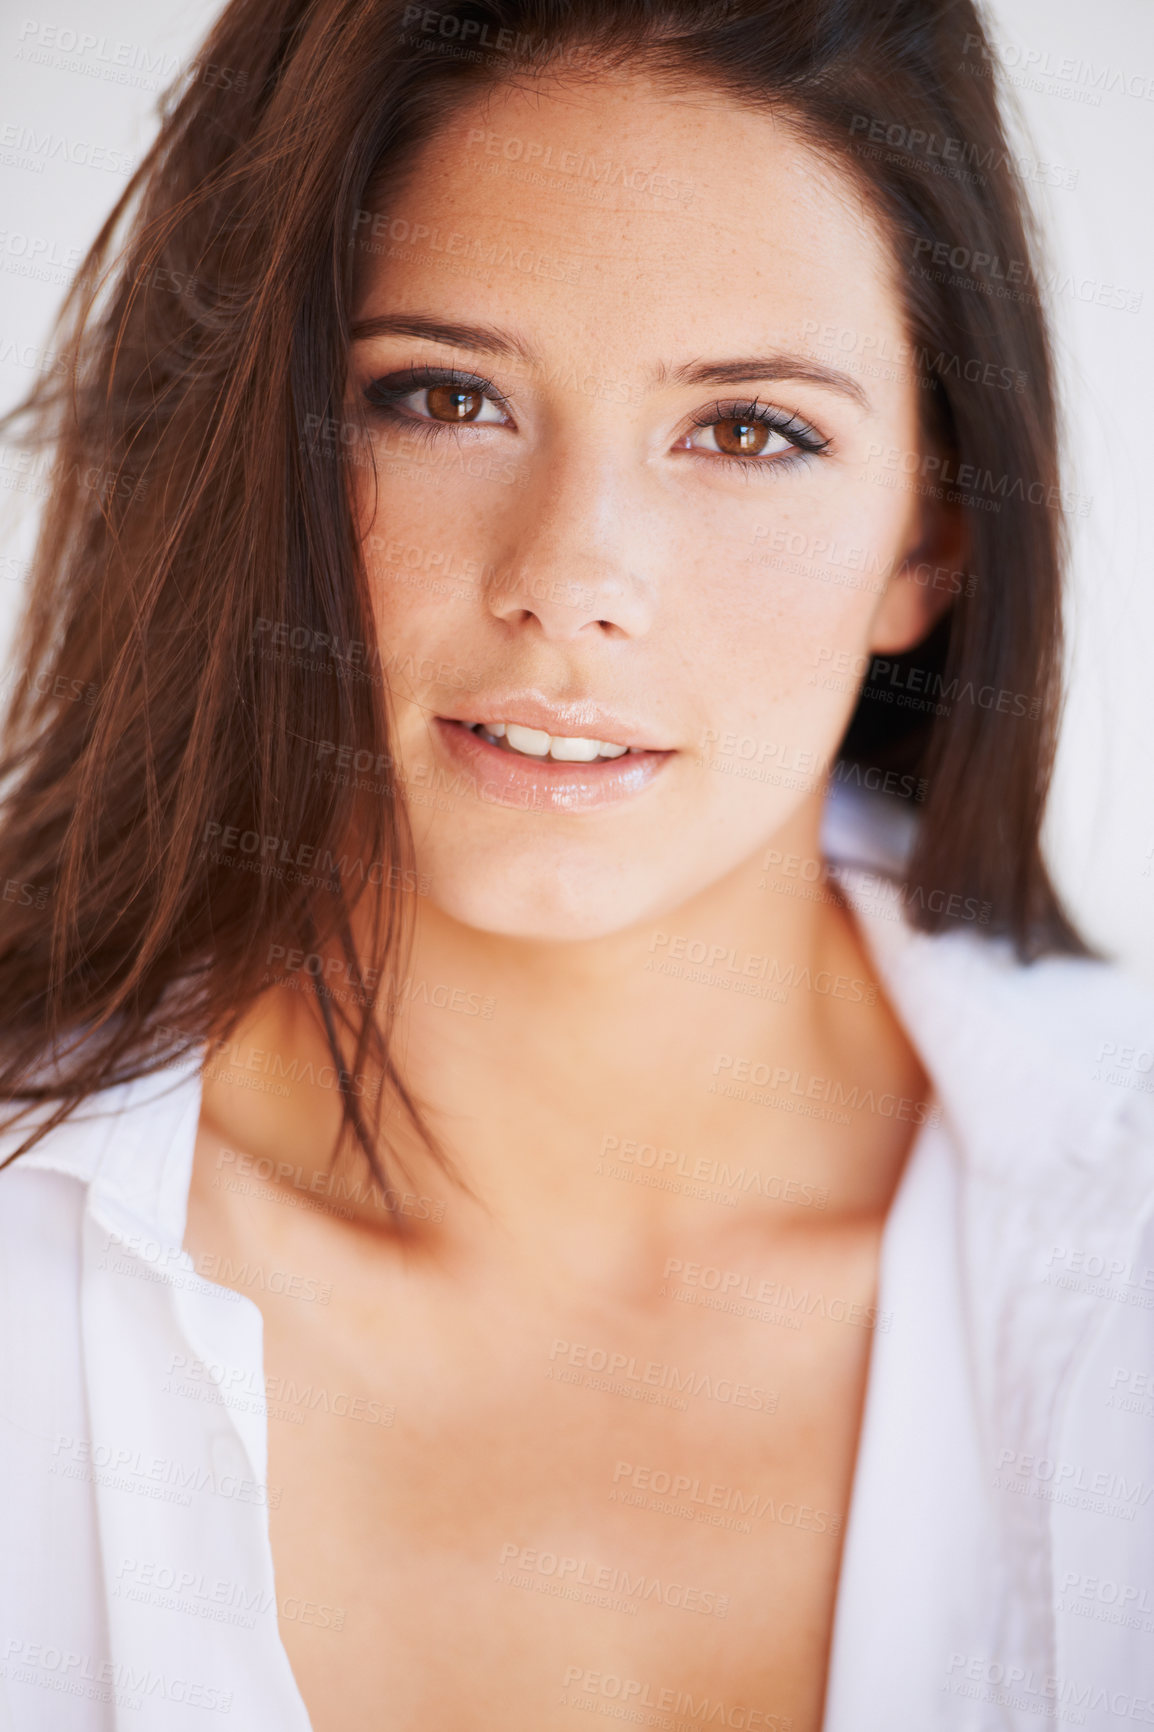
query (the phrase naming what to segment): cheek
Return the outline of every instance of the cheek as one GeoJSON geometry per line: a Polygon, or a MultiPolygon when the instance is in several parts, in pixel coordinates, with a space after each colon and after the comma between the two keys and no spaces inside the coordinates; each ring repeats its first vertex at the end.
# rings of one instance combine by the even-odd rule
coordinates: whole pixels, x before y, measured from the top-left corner
{"type": "Polygon", "coordinates": [[[358,517],[364,559],[382,653],[387,658],[416,655],[451,660],[456,670],[452,683],[459,686],[465,675],[461,657],[468,644],[468,623],[474,621],[484,586],[494,580],[497,568],[486,551],[487,537],[477,532],[473,501],[440,477],[435,488],[417,465],[410,465],[401,486],[383,472],[375,495],[362,501],[358,517]]]}
{"type": "Polygon", "coordinates": [[[792,606],[784,596],[780,618],[747,617],[744,632],[730,632],[716,650],[713,666],[707,671],[712,697],[699,741],[703,767],[714,773],[707,780],[711,801],[736,819],[739,813],[752,822],[768,806],[774,809],[788,790],[800,795],[814,790],[824,769],[832,763],[856,700],[857,679],[829,677],[832,666],[857,671],[858,661],[852,649],[859,637],[850,616],[792,606]]]}
{"type": "Polygon", "coordinates": [[[865,483],[840,485],[818,500],[751,511],[742,540],[730,542],[718,558],[700,562],[697,585],[710,596],[709,616],[692,620],[693,664],[704,675],[700,683],[724,709],[751,717],[790,713],[791,725],[804,729],[824,715],[833,729],[845,705],[830,701],[827,686],[815,677],[831,664],[857,667],[868,644],[871,624],[891,573],[903,554],[904,503],[865,483]]]}

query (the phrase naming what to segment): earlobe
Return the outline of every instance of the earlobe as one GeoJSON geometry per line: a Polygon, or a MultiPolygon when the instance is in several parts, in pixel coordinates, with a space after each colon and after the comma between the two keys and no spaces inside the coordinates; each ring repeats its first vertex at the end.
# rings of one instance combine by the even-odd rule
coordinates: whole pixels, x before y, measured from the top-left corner
{"type": "Polygon", "coordinates": [[[968,537],[962,510],[957,506],[935,508],[932,526],[893,573],[875,612],[868,646],[875,653],[901,654],[911,649],[925,638],[964,590],[964,566],[968,537]]]}

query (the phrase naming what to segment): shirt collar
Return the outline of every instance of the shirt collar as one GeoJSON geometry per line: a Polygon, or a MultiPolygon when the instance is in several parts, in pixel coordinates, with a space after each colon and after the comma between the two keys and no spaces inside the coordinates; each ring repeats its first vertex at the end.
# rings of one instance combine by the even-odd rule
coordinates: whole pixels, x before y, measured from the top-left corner
{"type": "Polygon", "coordinates": [[[975,899],[957,899],[955,930],[931,935],[912,926],[907,909],[934,896],[934,887],[905,884],[905,867],[916,832],[916,819],[890,799],[834,786],[824,814],[823,851],[845,896],[884,989],[929,1076],[948,1123],[972,1160],[1004,1164],[1006,1150],[1013,1148],[1016,1172],[1029,1181],[1063,1149],[1080,1161],[1100,1158],[1117,1126],[1142,1113],[1141,1097],[1104,1083],[1100,1054],[1110,1044],[1154,1045],[1154,1001],[1146,988],[1116,968],[1083,957],[1047,956],[1028,964],[1019,962],[1008,939],[990,935],[983,922],[984,906],[975,899]]]}

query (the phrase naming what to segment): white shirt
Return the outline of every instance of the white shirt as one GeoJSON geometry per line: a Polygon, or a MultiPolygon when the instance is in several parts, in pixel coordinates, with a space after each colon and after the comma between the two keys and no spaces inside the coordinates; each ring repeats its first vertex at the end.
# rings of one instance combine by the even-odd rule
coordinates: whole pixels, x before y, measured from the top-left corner
{"type": "MultiPolygon", "coordinates": [[[[824,1732],[1004,1732],[1053,1720],[1106,1732],[1154,1721],[1154,997],[1111,967],[1063,958],[1021,967],[973,922],[942,938],[912,932],[895,885],[865,868],[880,857],[850,802],[837,802],[826,836],[878,974],[933,1083],[941,1118],[920,1130],[886,1225],[868,1391],[839,1589],[824,1732]]],[[[308,1732],[309,1720],[280,1638],[269,1531],[261,1312],[251,1300],[198,1276],[182,1244],[200,1097],[197,1061],[103,1094],[0,1175],[0,1721],[2,1732],[201,1732],[215,1724],[256,1732],[308,1732]]],[[[287,1602],[280,1616],[321,1620],[327,1608],[287,1602]]]]}

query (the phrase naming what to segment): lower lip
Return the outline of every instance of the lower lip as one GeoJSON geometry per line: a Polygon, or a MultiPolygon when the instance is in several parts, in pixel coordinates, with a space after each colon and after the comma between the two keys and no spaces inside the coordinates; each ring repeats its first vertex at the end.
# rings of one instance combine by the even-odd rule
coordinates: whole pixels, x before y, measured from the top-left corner
{"type": "Polygon", "coordinates": [[[585,811],[625,801],[641,792],[651,784],[674,753],[667,751],[631,752],[617,758],[585,763],[570,763],[519,755],[486,740],[461,723],[437,717],[432,730],[451,760],[469,773],[482,801],[524,810],[585,811]]]}

